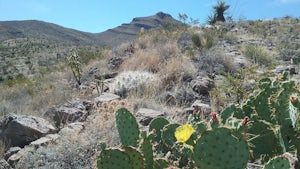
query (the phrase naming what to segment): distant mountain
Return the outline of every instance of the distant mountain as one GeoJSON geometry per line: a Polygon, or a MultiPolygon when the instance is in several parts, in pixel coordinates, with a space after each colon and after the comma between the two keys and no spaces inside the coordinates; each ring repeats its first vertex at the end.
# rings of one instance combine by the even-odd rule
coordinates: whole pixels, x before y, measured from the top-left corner
{"type": "Polygon", "coordinates": [[[89,33],[67,28],[51,23],[36,20],[16,21],[0,21],[0,82],[4,79],[12,78],[19,74],[28,75],[39,73],[52,65],[57,65],[57,63],[62,61],[68,55],[69,49],[75,46],[79,47],[104,46],[113,47],[121,44],[122,43],[134,40],[142,28],[146,31],[152,29],[161,27],[167,23],[177,23],[181,24],[178,20],[173,19],[171,15],[160,12],[152,16],[135,18],[129,23],[123,24],[115,28],[110,29],[101,33],[89,33]]]}
{"type": "Polygon", "coordinates": [[[98,44],[109,46],[114,46],[127,41],[132,40],[134,39],[139,32],[143,29],[146,31],[154,28],[158,28],[163,26],[165,24],[175,23],[176,24],[182,24],[182,23],[174,19],[171,15],[161,12],[160,12],[155,15],[146,17],[141,17],[135,18],[129,23],[122,24],[122,25],[112,29],[110,29],[104,32],[96,34],[96,37],[98,44]]]}
{"type": "Polygon", "coordinates": [[[67,28],[54,24],[41,21],[33,20],[28,20],[24,21],[4,21],[0,22],[0,41],[11,39],[23,38],[46,39],[51,41],[55,41],[66,42],[74,44],[80,44],[84,45],[87,44],[91,44],[95,42],[94,34],[90,33],[83,32],[72,29],[67,28]]]}
{"type": "Polygon", "coordinates": [[[123,24],[119,26],[100,33],[89,33],[67,28],[54,24],[41,21],[34,20],[18,21],[0,21],[0,41],[9,40],[7,39],[25,38],[46,39],[52,41],[66,42],[71,44],[80,45],[90,45],[113,46],[118,45],[124,42],[128,41],[133,40],[142,28],[146,31],[154,28],[161,27],[164,23],[168,22],[181,23],[174,19],[173,19],[171,15],[161,12],[160,12],[155,15],[146,17],[142,17],[134,18],[132,22],[123,24]]]}

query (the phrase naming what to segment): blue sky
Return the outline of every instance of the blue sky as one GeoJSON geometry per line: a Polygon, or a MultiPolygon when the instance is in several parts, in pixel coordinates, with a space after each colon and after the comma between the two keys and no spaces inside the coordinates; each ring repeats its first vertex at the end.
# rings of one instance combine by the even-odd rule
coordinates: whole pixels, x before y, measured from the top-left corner
{"type": "MultiPolygon", "coordinates": [[[[199,19],[201,25],[203,24],[206,18],[210,13],[212,5],[216,4],[217,0],[187,0],[185,1],[177,0],[116,0],[0,0],[0,21],[15,20],[27,20],[31,19],[40,20],[57,24],[66,27],[88,32],[101,32],[114,27],[118,26],[123,23],[129,23],[134,17],[143,16],[149,16],[161,11],[171,14],[173,17],[178,18],[178,13],[184,13],[193,18],[194,19],[199,19]]],[[[255,20],[260,19],[268,19],[287,16],[300,17],[300,0],[227,0],[227,2],[231,7],[228,13],[232,15],[236,19],[240,19],[238,18],[255,20]]]]}

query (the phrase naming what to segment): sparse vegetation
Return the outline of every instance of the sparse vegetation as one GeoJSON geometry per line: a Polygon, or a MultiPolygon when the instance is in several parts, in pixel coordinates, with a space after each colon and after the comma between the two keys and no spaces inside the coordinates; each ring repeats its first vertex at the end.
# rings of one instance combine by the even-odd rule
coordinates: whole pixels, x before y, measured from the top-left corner
{"type": "MultiPolygon", "coordinates": [[[[161,27],[152,30],[142,29],[135,40],[110,49],[95,46],[83,45],[74,46],[68,45],[62,50],[61,46],[33,44],[33,39],[9,41],[0,43],[0,54],[9,58],[18,57],[24,54],[23,62],[32,72],[39,71],[33,76],[28,76],[28,72],[18,73],[8,76],[11,72],[23,70],[22,65],[17,67],[9,61],[0,66],[0,71],[6,71],[0,78],[0,115],[3,116],[9,113],[28,114],[40,116],[51,106],[61,104],[75,98],[86,99],[92,102],[91,111],[82,131],[71,136],[65,136],[53,144],[36,149],[20,160],[18,164],[18,168],[52,168],[81,168],[96,167],[96,158],[100,153],[102,160],[106,158],[104,152],[111,153],[109,148],[98,149],[100,142],[106,142],[109,147],[116,147],[125,142],[117,136],[116,120],[114,116],[118,108],[127,107],[136,118],[140,118],[137,112],[142,108],[150,108],[163,111],[167,121],[173,123],[162,130],[158,128],[157,133],[150,130],[147,134],[139,135],[139,142],[148,145],[155,142],[153,158],[157,165],[168,163],[169,167],[192,168],[198,166],[206,168],[205,164],[192,158],[199,149],[202,136],[207,137],[206,133],[213,133],[217,130],[227,130],[245,142],[252,153],[258,152],[253,145],[262,146],[254,139],[267,140],[261,133],[255,133],[256,129],[250,128],[258,124],[271,133],[277,133],[285,123],[278,115],[280,110],[286,111],[293,106],[298,109],[298,86],[291,83],[286,76],[280,76],[259,81],[261,77],[273,77],[283,70],[288,70],[290,65],[289,60],[300,57],[298,40],[299,26],[297,19],[289,18],[267,21],[243,21],[226,23],[224,16],[229,7],[224,1],[220,1],[213,9],[214,13],[209,20],[213,26],[197,26],[196,21],[190,18],[190,23],[186,14],[178,15],[184,24],[176,22],[163,22],[161,27]],[[201,101],[213,111],[223,112],[219,115],[215,112],[211,116],[211,123],[207,121],[210,116],[206,114],[200,118],[199,110],[190,106],[196,101],[201,101]],[[94,104],[93,99],[105,92],[111,92],[121,96],[121,100],[94,104]],[[46,59],[36,60],[27,56],[33,54],[41,54],[36,51],[48,49],[53,59],[46,59]],[[296,94],[290,102],[282,102],[287,95],[281,96],[281,91],[291,92],[284,84],[289,84],[296,94]],[[159,132],[166,134],[162,140],[147,142],[157,137],[159,132]],[[273,119],[265,118],[260,111],[272,112],[273,119]],[[266,103],[269,99],[267,91],[271,93],[274,103],[266,103]],[[13,46],[19,49],[16,56],[11,51],[13,46]],[[69,55],[68,51],[71,47],[78,49],[69,55]],[[182,135],[178,130],[186,131],[192,135],[182,135]],[[212,87],[205,83],[202,77],[207,78],[212,87]],[[282,66],[282,70],[277,70],[277,65],[282,66]],[[113,68],[109,65],[116,60],[113,68]],[[157,158],[167,158],[165,162],[157,158]],[[190,123],[179,128],[180,124],[190,123]],[[195,116],[188,117],[192,111],[195,116]],[[197,131],[197,135],[192,133],[193,129],[197,131]],[[65,63],[59,62],[65,58],[65,63]],[[74,77],[77,84],[74,86],[74,77]],[[33,51],[26,54],[29,49],[33,51]],[[50,61],[52,66],[47,66],[50,61]]],[[[286,135],[279,147],[288,149],[292,152],[299,146],[294,137],[299,131],[298,127],[295,135],[286,135]]],[[[248,157],[254,162],[268,159],[261,159],[259,153],[248,157]]],[[[130,150],[135,152],[135,148],[126,149],[124,145],[120,150],[124,155],[130,150]]],[[[0,143],[0,157],[4,152],[4,146],[0,143]]],[[[145,147],[137,147],[138,153],[143,153],[145,147]]],[[[272,135],[272,139],[277,143],[279,135],[272,135]]],[[[296,79],[297,84],[299,75],[289,76],[296,79]]],[[[281,149],[276,149],[276,154],[282,154],[281,149]]],[[[247,161],[245,157],[243,164],[244,169],[247,161]]],[[[290,131],[291,127],[283,126],[290,131]]],[[[206,150],[202,146],[201,151],[206,150]]],[[[299,64],[295,62],[293,66],[299,64]]]]}
{"type": "Polygon", "coordinates": [[[246,57],[247,57],[253,61],[253,63],[261,65],[265,65],[267,66],[273,63],[274,59],[267,50],[263,47],[259,45],[254,45],[250,44],[242,47],[242,51],[246,57]]]}

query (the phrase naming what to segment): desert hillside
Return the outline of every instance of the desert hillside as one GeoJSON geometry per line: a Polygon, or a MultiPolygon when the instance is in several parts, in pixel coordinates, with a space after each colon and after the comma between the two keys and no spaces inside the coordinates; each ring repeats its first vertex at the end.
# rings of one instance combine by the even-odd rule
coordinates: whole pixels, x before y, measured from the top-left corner
{"type": "MultiPolygon", "coordinates": [[[[160,12],[153,16],[134,18],[132,22],[104,32],[95,34],[78,31],[39,21],[24,21],[0,22],[0,133],[1,137],[0,148],[0,168],[79,168],[96,168],[107,164],[98,160],[106,157],[101,152],[111,152],[100,146],[105,143],[107,149],[111,147],[118,148],[124,143],[117,133],[120,129],[116,111],[120,108],[127,108],[136,119],[139,131],[147,131],[148,137],[139,136],[144,142],[151,137],[151,119],[163,118],[175,125],[156,132],[173,131],[183,124],[200,124],[196,130],[204,135],[218,128],[240,129],[238,123],[247,129],[236,136],[260,148],[269,143],[261,141],[279,137],[273,133],[286,132],[286,130],[276,130],[289,122],[280,119],[285,115],[276,115],[277,109],[285,111],[285,106],[296,106],[293,110],[296,117],[292,128],[298,129],[298,99],[299,95],[300,18],[285,17],[268,20],[248,20],[217,22],[211,25],[188,25],[176,20],[170,15],[160,12]],[[294,94],[291,101],[280,105],[283,96],[288,102],[290,94],[294,94]],[[208,125],[204,131],[199,129],[202,124],[208,125]],[[270,113],[266,119],[261,111],[270,113]],[[201,115],[201,120],[195,118],[195,114],[201,115]],[[228,121],[221,121],[226,117],[228,121]],[[262,130],[266,133],[256,132],[262,130]]],[[[164,159],[167,163],[166,168],[196,168],[196,166],[210,166],[196,159],[194,163],[183,158],[190,158],[175,140],[174,133],[164,137],[164,142],[176,142],[176,146],[161,145],[152,140],[154,150],[158,150],[160,145],[167,149],[152,154],[156,160],[154,166],[162,169],[164,159]]],[[[237,166],[244,161],[247,168],[262,168],[265,163],[274,156],[285,153],[291,158],[295,158],[295,150],[299,144],[289,146],[293,137],[283,135],[283,141],[275,145],[274,149],[267,147],[261,151],[250,146],[251,155],[236,161],[237,166]],[[286,148],[284,152],[275,146],[286,148]],[[285,145],[287,136],[290,142],[285,145]]],[[[188,144],[194,144],[194,150],[207,151],[196,144],[183,141],[188,144]]],[[[122,151],[134,151],[123,147],[122,151]]],[[[226,155],[231,162],[232,155],[226,155]]],[[[199,157],[193,154],[193,158],[199,157]]],[[[201,137],[196,139],[200,142],[201,137]]],[[[239,142],[235,145],[243,144],[239,142]]]]}

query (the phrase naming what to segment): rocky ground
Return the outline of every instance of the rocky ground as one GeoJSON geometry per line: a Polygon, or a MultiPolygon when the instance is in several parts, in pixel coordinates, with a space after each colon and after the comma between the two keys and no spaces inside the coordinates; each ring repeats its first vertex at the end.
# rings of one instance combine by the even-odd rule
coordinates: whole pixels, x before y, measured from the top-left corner
{"type": "MultiPolygon", "coordinates": [[[[208,119],[211,111],[220,111],[230,103],[235,103],[247,97],[247,93],[255,88],[257,80],[265,76],[278,76],[284,71],[290,71],[290,78],[299,83],[298,67],[297,60],[299,56],[300,26],[300,19],[288,18],[266,21],[243,21],[215,26],[186,28],[175,31],[150,32],[137,38],[132,44],[124,44],[112,50],[103,65],[90,64],[83,70],[82,85],[75,87],[74,80],[70,81],[72,88],[77,91],[78,98],[72,97],[65,101],[48,108],[39,115],[26,115],[18,113],[7,113],[0,119],[0,134],[3,139],[2,158],[0,162],[0,168],[96,168],[96,162],[100,143],[105,142],[109,147],[118,146],[120,142],[116,131],[114,114],[119,107],[126,107],[137,117],[141,129],[146,130],[151,119],[162,116],[173,122],[186,123],[189,115],[196,109],[202,111],[208,119]],[[196,46],[191,39],[194,34],[201,36],[201,46],[196,46]],[[242,88],[242,97],[236,91],[242,88]],[[104,72],[101,66],[107,67],[104,72]]],[[[258,164],[252,161],[247,168],[252,169],[263,168],[258,164]]]]}

